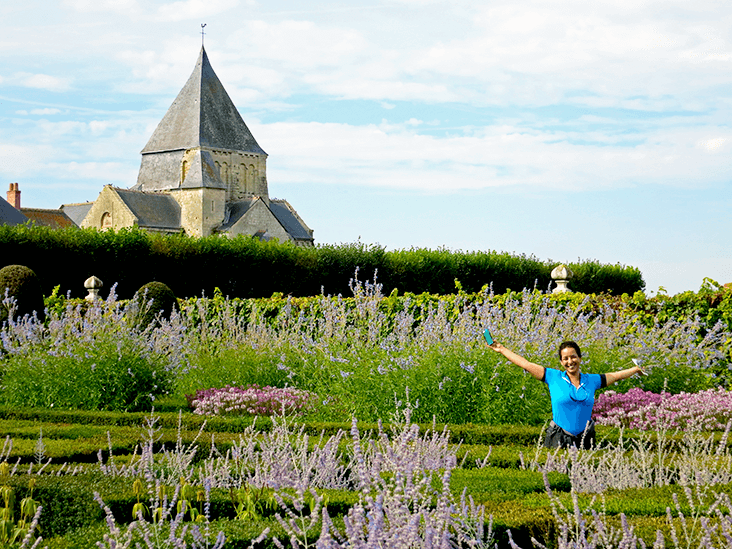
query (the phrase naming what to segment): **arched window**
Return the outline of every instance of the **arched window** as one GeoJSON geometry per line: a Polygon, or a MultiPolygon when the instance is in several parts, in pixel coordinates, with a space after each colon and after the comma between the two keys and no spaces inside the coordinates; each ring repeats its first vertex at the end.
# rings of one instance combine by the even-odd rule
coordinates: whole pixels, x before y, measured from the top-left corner
{"type": "Polygon", "coordinates": [[[102,229],[108,229],[112,228],[112,217],[110,212],[104,212],[101,217],[101,220],[100,225],[102,229]]]}
{"type": "Polygon", "coordinates": [[[249,176],[248,181],[249,182],[248,187],[249,192],[253,194],[259,194],[259,190],[257,184],[257,171],[254,165],[252,163],[249,167],[249,171],[248,176],[249,176]]]}
{"type": "Polygon", "coordinates": [[[230,175],[229,166],[227,162],[223,162],[220,170],[220,174],[221,178],[225,185],[227,190],[227,193],[230,197],[231,193],[231,182],[230,175]]]}
{"type": "Polygon", "coordinates": [[[247,169],[246,164],[242,163],[241,162],[239,170],[239,191],[238,193],[239,197],[245,196],[249,191],[247,184],[247,169]]]}

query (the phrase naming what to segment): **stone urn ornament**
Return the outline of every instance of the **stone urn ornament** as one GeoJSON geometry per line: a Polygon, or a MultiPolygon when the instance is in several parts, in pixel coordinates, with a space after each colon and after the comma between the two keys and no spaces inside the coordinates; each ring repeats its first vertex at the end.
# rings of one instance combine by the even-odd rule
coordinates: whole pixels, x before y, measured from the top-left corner
{"type": "Polygon", "coordinates": [[[570,279],[574,276],[571,270],[563,264],[560,264],[551,271],[551,277],[556,283],[556,288],[552,289],[552,293],[563,293],[572,291],[567,286],[570,279]]]}
{"type": "Polygon", "coordinates": [[[103,286],[103,282],[99,278],[95,276],[90,276],[84,283],[84,287],[88,290],[88,294],[85,298],[86,301],[92,302],[101,299],[99,292],[103,286]]]}

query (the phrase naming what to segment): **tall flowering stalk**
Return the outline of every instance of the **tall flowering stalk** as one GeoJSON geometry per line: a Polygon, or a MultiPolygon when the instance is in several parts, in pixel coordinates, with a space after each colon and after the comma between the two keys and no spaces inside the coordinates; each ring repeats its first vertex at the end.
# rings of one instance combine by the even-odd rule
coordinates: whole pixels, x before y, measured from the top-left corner
{"type": "Polygon", "coordinates": [[[8,404],[71,408],[112,409],[136,411],[149,409],[153,401],[170,390],[174,379],[185,367],[185,349],[188,344],[185,326],[176,314],[156,327],[142,330],[135,325],[127,311],[117,300],[113,290],[108,299],[87,305],[74,305],[69,301],[63,312],[49,311],[46,324],[29,317],[11,321],[0,330],[0,355],[3,361],[3,385],[0,397],[8,404]]]}
{"type": "MultiPolygon", "coordinates": [[[[275,516],[287,534],[290,548],[311,547],[313,538],[320,531],[315,546],[321,549],[365,549],[375,547],[450,549],[461,547],[492,547],[492,527],[486,530],[483,509],[463,493],[459,499],[455,498],[450,489],[451,472],[455,466],[455,448],[446,446],[427,435],[422,438],[415,436],[415,426],[409,422],[407,413],[402,424],[394,428],[393,440],[387,440],[381,430],[372,447],[381,449],[385,455],[373,454],[369,460],[365,457],[362,448],[364,441],[354,422],[351,432],[353,447],[352,469],[361,500],[351,508],[344,519],[344,530],[340,531],[335,527],[317,490],[300,487],[294,492],[276,492],[276,497],[282,511],[275,516]],[[438,478],[440,489],[433,490],[433,482],[438,478]]],[[[284,543],[274,538],[276,547],[284,548],[284,543]]],[[[436,439],[441,441],[443,436],[437,435],[436,439]]]]}

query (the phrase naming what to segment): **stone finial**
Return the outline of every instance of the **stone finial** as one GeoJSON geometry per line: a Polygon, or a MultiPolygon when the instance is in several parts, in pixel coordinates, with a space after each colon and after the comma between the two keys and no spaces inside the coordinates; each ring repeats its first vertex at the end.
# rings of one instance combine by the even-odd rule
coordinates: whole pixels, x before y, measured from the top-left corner
{"type": "Polygon", "coordinates": [[[571,270],[564,265],[565,264],[560,264],[551,271],[551,275],[552,279],[556,282],[557,286],[551,293],[562,293],[570,291],[567,285],[570,279],[574,276],[571,270]]]}
{"type": "Polygon", "coordinates": [[[99,295],[99,291],[103,286],[103,282],[99,278],[95,276],[91,276],[84,282],[84,286],[88,291],[88,295],[84,298],[90,302],[101,299],[99,295]]]}

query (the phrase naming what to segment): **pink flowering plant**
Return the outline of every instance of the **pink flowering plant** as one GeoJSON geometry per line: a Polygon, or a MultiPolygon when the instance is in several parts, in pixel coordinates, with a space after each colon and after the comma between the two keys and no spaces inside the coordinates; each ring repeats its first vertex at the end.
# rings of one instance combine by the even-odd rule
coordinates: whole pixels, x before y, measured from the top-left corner
{"type": "Polygon", "coordinates": [[[193,412],[202,415],[246,415],[271,416],[280,414],[293,415],[302,415],[315,410],[317,395],[309,391],[288,387],[282,388],[267,386],[262,387],[256,384],[252,384],[244,387],[227,386],[222,388],[214,388],[203,390],[198,390],[195,395],[186,395],[193,412]]]}
{"type": "Polygon", "coordinates": [[[594,409],[594,416],[597,424],[645,430],[663,427],[669,428],[683,428],[694,427],[709,430],[723,430],[732,417],[732,392],[720,388],[691,393],[670,394],[666,392],[660,393],[649,392],[636,387],[625,393],[619,393],[608,391],[598,396],[594,409]]]}

